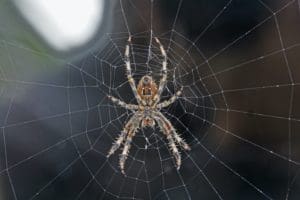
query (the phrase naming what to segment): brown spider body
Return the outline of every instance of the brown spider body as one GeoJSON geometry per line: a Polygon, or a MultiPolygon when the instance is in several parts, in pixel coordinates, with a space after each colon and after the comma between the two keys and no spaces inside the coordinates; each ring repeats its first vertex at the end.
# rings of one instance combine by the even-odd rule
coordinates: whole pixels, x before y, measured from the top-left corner
{"type": "MultiPolygon", "coordinates": [[[[173,154],[176,161],[177,169],[179,169],[181,164],[181,157],[177,145],[186,150],[190,150],[189,146],[180,136],[169,120],[160,112],[161,109],[170,105],[181,95],[182,89],[176,92],[171,98],[160,103],[160,97],[167,81],[167,57],[164,49],[157,37],[155,40],[159,45],[163,57],[161,78],[158,86],[152,77],[148,75],[142,77],[137,86],[132,76],[129,55],[129,44],[126,45],[125,52],[125,61],[128,81],[131,87],[138,104],[139,105],[132,104],[128,104],[112,96],[108,96],[111,100],[113,102],[126,109],[130,110],[134,113],[125,126],[119,137],[118,137],[108,153],[108,157],[114,153],[123,143],[124,145],[119,163],[120,163],[121,172],[125,175],[124,167],[131,145],[132,140],[139,128],[149,127],[153,127],[157,124],[161,131],[167,138],[170,150],[173,154]]],[[[131,43],[131,37],[129,37],[128,42],[131,43]]]]}
{"type": "Polygon", "coordinates": [[[147,76],[143,76],[139,82],[138,86],[137,87],[137,93],[140,97],[144,106],[152,106],[156,103],[154,98],[157,94],[157,85],[154,80],[153,80],[151,76],[145,75],[147,76]]]}
{"type": "Polygon", "coordinates": [[[155,104],[156,103],[154,99],[156,97],[157,93],[157,85],[151,76],[150,76],[147,75],[142,77],[137,86],[137,94],[141,99],[142,104],[139,108],[139,112],[143,113],[143,118],[141,121],[141,126],[144,127],[148,127],[146,126],[153,127],[155,126],[155,121],[152,117],[152,113],[153,107],[155,104]]]}

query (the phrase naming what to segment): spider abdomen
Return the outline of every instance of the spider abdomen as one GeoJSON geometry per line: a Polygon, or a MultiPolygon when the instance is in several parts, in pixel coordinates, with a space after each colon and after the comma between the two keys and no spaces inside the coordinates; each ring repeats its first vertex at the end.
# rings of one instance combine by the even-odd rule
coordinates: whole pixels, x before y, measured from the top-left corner
{"type": "Polygon", "coordinates": [[[154,97],[157,93],[157,86],[155,82],[154,81],[151,76],[145,75],[147,76],[143,76],[139,82],[137,89],[137,92],[140,97],[144,103],[145,106],[145,104],[147,105],[151,104],[152,101],[153,103],[154,97]]]}

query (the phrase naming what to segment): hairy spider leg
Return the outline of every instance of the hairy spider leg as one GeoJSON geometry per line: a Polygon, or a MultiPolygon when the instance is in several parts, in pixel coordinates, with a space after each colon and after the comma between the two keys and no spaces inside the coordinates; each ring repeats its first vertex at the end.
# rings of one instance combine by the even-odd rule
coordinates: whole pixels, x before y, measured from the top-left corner
{"type": "Polygon", "coordinates": [[[126,124],[124,128],[121,132],[121,133],[118,138],[117,138],[112,146],[109,151],[107,155],[107,157],[110,157],[121,145],[126,138],[127,134],[133,129],[135,128],[133,122],[136,120],[137,116],[135,115],[134,114],[126,124]]]}
{"type": "Polygon", "coordinates": [[[181,165],[181,156],[179,151],[176,145],[173,137],[172,136],[168,125],[166,125],[164,121],[161,117],[157,116],[156,119],[157,123],[160,128],[162,132],[166,137],[167,138],[169,147],[174,157],[176,162],[177,167],[178,171],[181,165]]]}
{"type": "Polygon", "coordinates": [[[160,112],[158,112],[157,115],[163,120],[166,127],[173,136],[175,140],[183,149],[187,150],[191,150],[191,149],[188,144],[184,141],[177,132],[176,130],[168,119],[160,112]]]}
{"type": "Polygon", "coordinates": [[[138,105],[130,104],[128,104],[121,100],[117,98],[110,95],[106,96],[114,103],[126,109],[132,110],[136,110],[140,107],[138,105]]]}
{"type": "Polygon", "coordinates": [[[160,41],[156,36],[155,39],[155,40],[159,46],[161,53],[163,57],[162,67],[161,74],[161,78],[159,83],[159,87],[156,95],[155,98],[154,98],[156,102],[159,102],[161,94],[164,88],[167,81],[167,57],[166,52],[163,46],[160,41]]]}
{"type": "Polygon", "coordinates": [[[128,132],[124,129],[125,130],[122,130],[120,135],[119,136],[115,141],[109,151],[107,155],[107,157],[109,157],[119,148],[126,137],[127,133],[128,132]]]}
{"type": "Polygon", "coordinates": [[[132,73],[130,59],[129,55],[130,51],[131,37],[132,36],[129,36],[126,47],[125,48],[125,64],[126,66],[127,78],[134,94],[134,95],[138,102],[139,104],[141,101],[141,99],[137,92],[137,90],[135,82],[133,78],[132,73]]]}
{"type": "Polygon", "coordinates": [[[138,124],[140,123],[140,119],[134,119],[133,125],[132,129],[128,132],[127,138],[126,138],[123,150],[121,155],[120,156],[119,162],[120,168],[122,173],[125,174],[124,167],[125,167],[125,163],[127,159],[131,145],[132,140],[135,135],[138,128],[138,124]]]}
{"type": "Polygon", "coordinates": [[[170,99],[166,100],[161,103],[158,104],[157,107],[159,109],[166,107],[175,102],[178,97],[182,94],[183,87],[181,87],[181,89],[176,92],[170,99]]]}

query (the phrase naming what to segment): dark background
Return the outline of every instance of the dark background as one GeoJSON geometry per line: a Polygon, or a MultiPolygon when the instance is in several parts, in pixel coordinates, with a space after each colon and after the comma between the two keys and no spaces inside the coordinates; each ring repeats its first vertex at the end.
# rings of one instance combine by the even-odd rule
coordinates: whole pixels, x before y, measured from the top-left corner
{"type": "Polygon", "coordinates": [[[203,0],[131,0],[107,2],[105,24],[88,44],[68,52],[58,52],[48,47],[24,20],[10,1],[1,1],[0,39],[0,199],[49,199],[53,200],[84,199],[90,200],[99,199],[246,199],[286,199],[295,200],[300,198],[299,162],[300,96],[300,78],[299,61],[300,29],[299,2],[288,0],[254,0],[213,1],[203,0]],[[129,32],[133,37],[132,66],[136,81],[144,75],[149,73],[158,80],[161,61],[160,53],[155,43],[150,43],[154,53],[148,63],[148,48],[152,30],[153,36],[158,36],[168,51],[168,85],[163,95],[164,99],[173,94],[180,86],[184,86],[183,97],[163,111],[192,148],[191,152],[182,152],[183,162],[180,172],[176,170],[173,158],[167,147],[167,142],[158,129],[141,129],[136,136],[126,164],[126,177],[120,173],[118,163],[119,151],[107,160],[106,154],[115,138],[131,115],[130,112],[113,105],[106,98],[106,94],[112,94],[125,101],[135,103],[125,76],[123,57],[124,48],[129,32]],[[150,143],[145,143],[146,136],[150,143]]]}

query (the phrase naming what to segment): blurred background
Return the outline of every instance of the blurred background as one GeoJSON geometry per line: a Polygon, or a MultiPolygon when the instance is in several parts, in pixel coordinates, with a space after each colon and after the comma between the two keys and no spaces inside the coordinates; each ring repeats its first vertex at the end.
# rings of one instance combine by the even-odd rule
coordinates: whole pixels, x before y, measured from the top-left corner
{"type": "Polygon", "coordinates": [[[119,1],[89,0],[78,2],[67,0],[0,0],[0,200],[50,199],[63,200],[80,199],[84,200],[113,199],[235,199],[251,200],[264,199],[283,199],[296,200],[300,198],[300,179],[299,175],[300,157],[300,70],[299,66],[300,46],[300,3],[295,0],[222,0],[218,1],[198,0],[131,0],[119,1]],[[128,35],[132,35],[131,58],[134,77],[137,82],[144,74],[151,74],[155,79],[159,80],[162,59],[158,47],[151,39],[158,36],[166,49],[168,56],[168,83],[162,99],[168,98],[183,85],[184,89],[183,95],[174,104],[162,111],[192,148],[191,152],[182,152],[183,162],[181,169],[177,171],[173,158],[167,147],[167,141],[157,128],[140,130],[135,137],[126,166],[126,176],[120,173],[118,162],[120,150],[108,159],[106,153],[131,115],[130,111],[117,107],[107,100],[106,95],[111,94],[127,102],[136,103],[125,75],[123,54],[128,35]]]}

